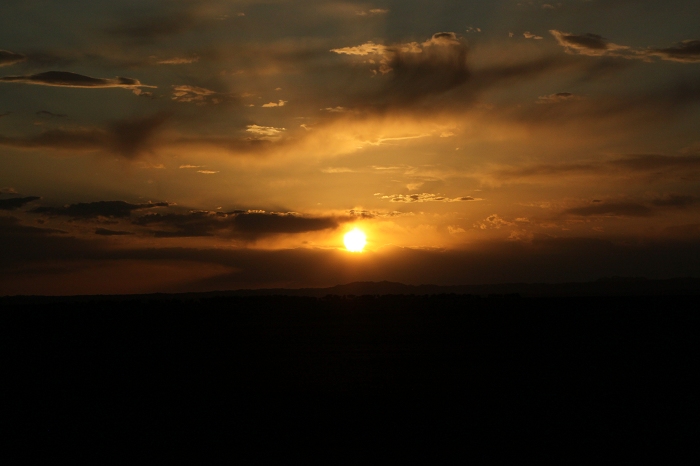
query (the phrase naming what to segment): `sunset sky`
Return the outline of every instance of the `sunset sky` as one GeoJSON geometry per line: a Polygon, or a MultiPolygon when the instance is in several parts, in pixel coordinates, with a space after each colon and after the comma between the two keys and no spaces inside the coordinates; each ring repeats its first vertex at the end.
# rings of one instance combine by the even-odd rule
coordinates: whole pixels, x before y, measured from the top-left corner
{"type": "Polygon", "coordinates": [[[398,281],[410,284],[457,284],[582,281],[617,275],[656,278],[700,275],[700,3],[696,0],[599,0],[519,1],[413,0],[365,2],[338,1],[134,0],[4,0],[0,17],[0,295],[172,292],[268,287],[317,287],[357,281],[398,281]],[[368,236],[363,253],[347,252],[342,236],[356,227],[368,236]]]}

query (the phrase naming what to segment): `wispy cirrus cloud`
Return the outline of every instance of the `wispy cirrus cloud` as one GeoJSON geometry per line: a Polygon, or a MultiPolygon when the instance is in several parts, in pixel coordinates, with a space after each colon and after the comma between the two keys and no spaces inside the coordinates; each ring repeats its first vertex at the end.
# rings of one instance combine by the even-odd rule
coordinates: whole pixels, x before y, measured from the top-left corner
{"type": "Polygon", "coordinates": [[[105,78],[95,78],[70,72],[60,71],[49,71],[47,72],[31,75],[9,76],[0,77],[0,82],[30,84],[48,86],[79,88],[122,88],[133,89],[146,87],[147,88],[153,88],[157,87],[143,84],[138,80],[133,78],[119,77],[113,79],[105,78]]]}

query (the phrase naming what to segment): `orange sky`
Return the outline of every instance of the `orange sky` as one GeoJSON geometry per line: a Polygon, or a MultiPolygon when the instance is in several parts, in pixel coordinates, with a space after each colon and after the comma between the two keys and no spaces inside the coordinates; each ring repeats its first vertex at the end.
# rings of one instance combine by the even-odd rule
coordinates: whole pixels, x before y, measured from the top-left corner
{"type": "Polygon", "coordinates": [[[58,4],[31,0],[10,3],[0,24],[0,294],[72,294],[202,290],[276,286],[328,286],[360,279],[443,284],[585,280],[614,275],[640,275],[657,278],[700,274],[700,85],[700,43],[696,20],[700,11],[697,1],[607,1],[517,2],[401,1],[368,2],[182,1],[149,0],[111,5],[75,0],[58,4]],[[348,254],[342,236],[355,227],[365,231],[368,241],[363,254],[348,254]]]}

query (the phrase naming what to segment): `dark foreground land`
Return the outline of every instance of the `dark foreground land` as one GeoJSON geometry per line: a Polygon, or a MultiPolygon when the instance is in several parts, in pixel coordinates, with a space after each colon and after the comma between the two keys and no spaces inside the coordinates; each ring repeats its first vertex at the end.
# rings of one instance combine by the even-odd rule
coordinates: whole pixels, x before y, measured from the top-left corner
{"type": "Polygon", "coordinates": [[[696,433],[700,399],[697,379],[700,320],[698,296],[541,298],[507,295],[503,296],[444,295],[329,296],[320,298],[280,296],[68,298],[1,298],[2,352],[9,360],[5,383],[12,393],[10,405],[20,413],[19,431],[41,439],[88,423],[96,436],[106,424],[168,425],[187,430],[195,423],[221,423],[220,435],[243,422],[286,433],[312,418],[321,431],[332,430],[339,418],[373,425],[379,415],[396,430],[422,415],[432,421],[419,424],[431,432],[441,432],[441,426],[478,421],[479,429],[500,429],[521,421],[533,426],[549,418],[544,435],[554,435],[573,423],[586,431],[591,425],[611,441],[624,432],[663,422],[669,436],[678,439],[696,433]],[[367,400],[384,407],[368,409],[367,400]]]}

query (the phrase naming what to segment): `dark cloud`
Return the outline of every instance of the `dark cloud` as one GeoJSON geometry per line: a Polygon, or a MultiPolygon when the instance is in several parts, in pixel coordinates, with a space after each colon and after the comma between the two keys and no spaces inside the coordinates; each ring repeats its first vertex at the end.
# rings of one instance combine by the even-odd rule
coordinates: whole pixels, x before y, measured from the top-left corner
{"type": "Polygon", "coordinates": [[[133,159],[153,149],[156,135],[167,120],[167,115],[161,113],[156,115],[120,120],[113,123],[104,128],[56,129],[46,131],[35,136],[15,137],[0,136],[0,146],[5,146],[21,148],[46,148],[58,150],[91,151],[104,151],[116,154],[129,159],[133,159]]]}
{"type": "Polygon", "coordinates": [[[0,194],[18,194],[18,193],[14,188],[10,187],[2,187],[4,188],[0,188],[0,194]]]}
{"type": "Polygon", "coordinates": [[[471,75],[467,62],[468,50],[466,43],[459,41],[453,33],[436,33],[429,41],[422,44],[422,52],[419,53],[401,46],[392,48],[388,64],[391,69],[387,82],[376,98],[380,100],[387,100],[395,104],[408,104],[432,95],[437,95],[445,93],[466,83],[471,75]]]}
{"type": "Polygon", "coordinates": [[[0,67],[4,66],[8,66],[26,60],[27,57],[24,55],[5,50],[0,50],[0,67]]]}
{"type": "Polygon", "coordinates": [[[143,87],[155,87],[144,85],[137,79],[122,77],[118,77],[113,79],[101,78],[95,78],[70,72],[60,71],[51,71],[32,75],[0,77],[0,82],[6,82],[32,84],[50,86],[81,88],[124,88],[133,89],[143,87]]]}
{"type": "Polygon", "coordinates": [[[94,233],[97,235],[106,236],[116,236],[133,235],[133,233],[132,232],[111,230],[102,228],[97,228],[94,233]]]}
{"type": "Polygon", "coordinates": [[[686,40],[671,47],[658,49],[649,49],[648,55],[656,56],[666,60],[689,63],[696,62],[700,62],[700,40],[686,40]]]}
{"type": "Polygon", "coordinates": [[[246,240],[253,240],[266,236],[278,234],[292,234],[324,230],[337,228],[344,219],[331,217],[306,217],[291,213],[270,213],[235,211],[226,213],[219,212],[199,211],[186,214],[148,214],[133,220],[134,224],[142,226],[156,226],[168,229],[164,230],[152,230],[153,235],[159,237],[187,237],[210,236],[218,235],[235,237],[246,240]]]}
{"type": "Polygon", "coordinates": [[[607,203],[596,203],[592,205],[585,206],[568,209],[563,212],[565,214],[580,216],[617,216],[646,217],[652,215],[652,209],[643,204],[632,202],[611,202],[607,203]]]}
{"type": "Polygon", "coordinates": [[[593,56],[604,56],[621,57],[632,59],[647,60],[651,57],[656,57],[665,60],[686,63],[700,62],[700,40],[687,40],[680,42],[673,46],[665,48],[634,49],[630,47],[612,43],[598,35],[589,33],[580,35],[566,33],[552,29],[550,32],[561,46],[565,48],[567,52],[593,56]]]}
{"type": "Polygon", "coordinates": [[[161,113],[152,116],[121,120],[115,122],[110,125],[109,130],[110,137],[109,146],[116,153],[121,154],[129,158],[133,158],[150,149],[152,140],[156,134],[162,127],[168,118],[166,114],[161,113]]]}
{"type": "Polygon", "coordinates": [[[662,198],[654,199],[652,202],[653,205],[659,207],[667,207],[684,208],[698,203],[698,198],[694,196],[690,195],[674,194],[670,194],[662,198]]]}
{"type": "MultiPolygon", "coordinates": [[[[34,201],[40,199],[40,197],[32,196],[27,197],[17,198],[4,199],[0,199],[0,210],[15,210],[22,207],[26,204],[34,201]]],[[[12,193],[11,191],[7,193],[12,193]]]]}
{"type": "Polygon", "coordinates": [[[129,217],[133,211],[153,208],[158,207],[166,207],[170,205],[164,202],[156,203],[133,204],[122,201],[98,201],[96,202],[71,204],[63,207],[39,207],[32,210],[33,213],[45,214],[53,216],[64,216],[76,219],[87,219],[100,217],[121,218],[129,217]]]}
{"type": "Polygon", "coordinates": [[[434,34],[429,40],[422,43],[412,42],[386,46],[369,42],[359,46],[334,49],[330,51],[343,55],[359,57],[365,62],[367,56],[373,57],[373,61],[378,62],[373,72],[383,75],[381,89],[370,96],[368,104],[373,106],[392,105],[407,105],[430,96],[443,94],[466,83],[471,75],[467,62],[468,50],[467,44],[451,32],[442,32],[434,34]]]}

